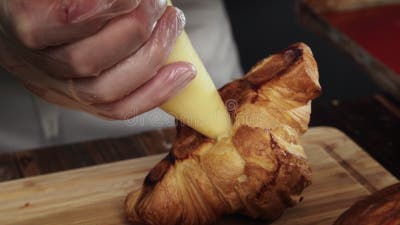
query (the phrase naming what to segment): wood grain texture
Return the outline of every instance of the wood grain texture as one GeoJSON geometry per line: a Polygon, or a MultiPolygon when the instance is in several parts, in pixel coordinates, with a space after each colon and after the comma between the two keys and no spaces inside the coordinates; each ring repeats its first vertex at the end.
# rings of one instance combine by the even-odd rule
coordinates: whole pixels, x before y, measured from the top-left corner
{"type": "Polygon", "coordinates": [[[345,168],[347,172],[371,193],[386,187],[399,181],[393,176],[366,152],[348,137],[340,131],[334,128],[326,127],[322,127],[320,128],[310,129],[306,135],[302,138],[304,146],[308,146],[311,144],[316,144],[324,148],[324,149],[341,167],[345,168]],[[318,134],[322,128],[324,131],[324,138],[319,137],[318,134]]]}
{"type": "Polygon", "coordinates": [[[339,217],[339,219],[333,224],[336,225],[360,224],[362,225],[400,225],[400,183],[396,184],[388,187],[376,192],[368,197],[357,202],[352,207],[339,217]]]}
{"type": "Polygon", "coordinates": [[[59,146],[55,146],[39,149],[23,151],[5,154],[0,154],[0,182],[18,179],[19,178],[30,177],[79,168],[114,162],[163,153],[167,152],[170,148],[175,135],[175,128],[168,128],[161,130],[155,130],[126,137],[90,141],[79,143],[59,146]]]}
{"type": "MultiPolygon", "coordinates": [[[[140,187],[142,180],[150,168],[161,159],[163,154],[149,157],[75,170],[8,182],[0,184],[0,224],[6,225],[128,225],[123,208],[123,202],[127,193],[133,189],[140,187]]],[[[287,211],[281,219],[275,223],[279,225],[288,224],[330,224],[346,209],[357,200],[376,190],[392,184],[398,181],[352,141],[339,131],[332,128],[320,127],[311,129],[302,139],[311,164],[313,169],[313,184],[304,192],[304,201],[298,206],[287,211]]],[[[219,224],[238,225],[243,224],[267,224],[260,221],[250,221],[244,217],[233,216],[224,218],[219,224]]]]}
{"type": "Polygon", "coordinates": [[[360,98],[355,101],[351,100],[334,100],[330,102],[322,102],[318,104],[313,104],[311,126],[333,126],[339,129],[346,134],[366,151],[371,156],[395,176],[400,180],[400,163],[398,163],[400,159],[400,133],[400,118],[394,112],[400,109],[394,101],[377,94],[377,96],[360,98]],[[382,99],[386,102],[385,104],[390,105],[393,109],[383,106],[382,99]]]}

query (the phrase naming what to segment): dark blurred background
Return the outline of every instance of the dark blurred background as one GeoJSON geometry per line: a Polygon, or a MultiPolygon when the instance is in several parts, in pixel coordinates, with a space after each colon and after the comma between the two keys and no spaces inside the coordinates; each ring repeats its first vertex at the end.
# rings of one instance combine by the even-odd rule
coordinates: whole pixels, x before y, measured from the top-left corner
{"type": "Polygon", "coordinates": [[[353,61],[351,57],[346,54],[327,39],[314,33],[303,25],[300,22],[296,13],[296,0],[281,0],[277,1],[259,0],[246,1],[245,4],[241,1],[233,1],[225,0],[225,2],[231,21],[235,38],[239,49],[243,69],[246,71],[261,59],[274,52],[279,51],[296,42],[304,42],[310,46],[318,63],[320,72],[320,81],[323,88],[323,95],[316,101],[324,101],[336,99],[352,99],[371,94],[379,90],[365,71],[353,61]]]}
{"type": "Polygon", "coordinates": [[[323,90],[323,95],[313,102],[311,126],[327,126],[336,127],[348,135],[366,150],[372,156],[399,178],[400,174],[398,161],[400,156],[398,152],[400,144],[399,107],[394,105],[395,100],[389,96],[383,94],[382,90],[375,84],[367,73],[351,57],[325,37],[318,35],[301,23],[296,11],[297,0],[253,0],[244,2],[225,0],[233,28],[234,36],[238,45],[243,69],[247,70],[259,60],[296,42],[304,42],[311,47],[318,64],[320,73],[320,80],[323,90]]]}

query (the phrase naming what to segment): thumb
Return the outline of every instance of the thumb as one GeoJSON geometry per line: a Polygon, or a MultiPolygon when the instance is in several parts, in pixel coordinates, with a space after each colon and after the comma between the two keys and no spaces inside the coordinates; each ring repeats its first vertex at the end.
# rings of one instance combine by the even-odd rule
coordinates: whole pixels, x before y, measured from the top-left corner
{"type": "Polygon", "coordinates": [[[99,30],[108,21],[117,16],[133,11],[139,4],[141,0],[34,0],[5,0],[1,5],[0,20],[4,21],[8,24],[1,24],[5,27],[8,27],[9,31],[16,36],[19,41],[28,48],[37,49],[68,43],[88,36],[99,30]]]}

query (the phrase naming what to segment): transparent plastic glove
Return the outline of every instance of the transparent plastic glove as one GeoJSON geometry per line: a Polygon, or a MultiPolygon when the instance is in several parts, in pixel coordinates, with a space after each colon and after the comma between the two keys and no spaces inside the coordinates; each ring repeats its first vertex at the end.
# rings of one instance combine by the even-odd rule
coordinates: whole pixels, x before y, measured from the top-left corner
{"type": "Polygon", "coordinates": [[[48,101],[66,107],[80,110],[111,119],[128,119],[158,106],[179,92],[194,78],[196,71],[191,64],[180,62],[163,66],[172,49],[177,38],[183,30],[185,20],[181,11],[172,7],[167,7],[166,0],[8,0],[0,0],[0,65],[19,78],[30,91],[48,101]]]}

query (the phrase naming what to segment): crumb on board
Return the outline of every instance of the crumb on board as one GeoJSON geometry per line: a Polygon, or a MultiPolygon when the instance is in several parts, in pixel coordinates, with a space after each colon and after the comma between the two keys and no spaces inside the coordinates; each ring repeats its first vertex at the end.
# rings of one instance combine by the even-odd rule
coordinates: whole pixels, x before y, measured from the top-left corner
{"type": "Polygon", "coordinates": [[[22,207],[23,208],[27,208],[32,205],[31,204],[30,202],[26,202],[22,207]]]}

